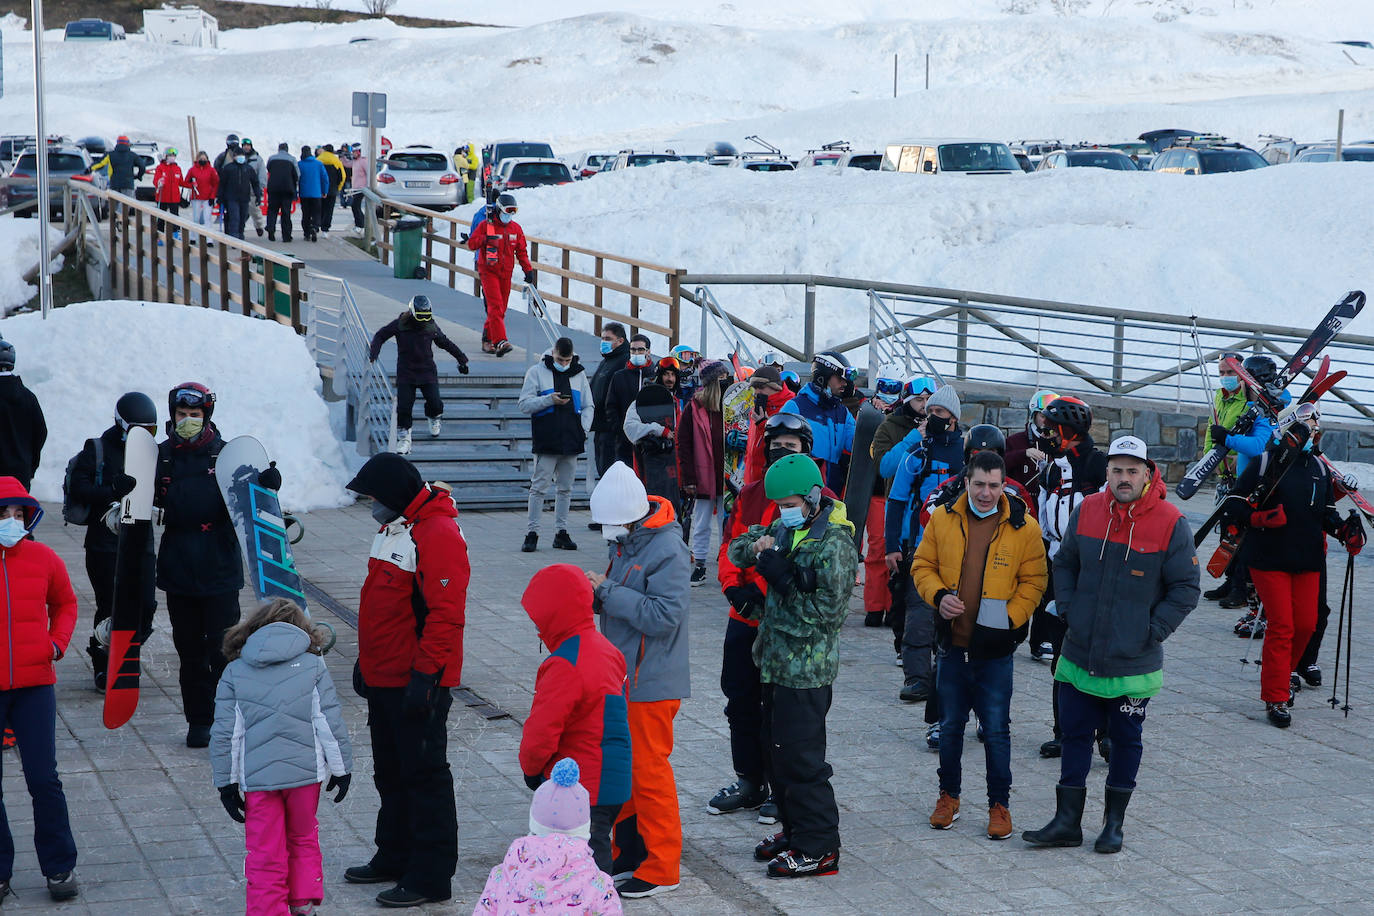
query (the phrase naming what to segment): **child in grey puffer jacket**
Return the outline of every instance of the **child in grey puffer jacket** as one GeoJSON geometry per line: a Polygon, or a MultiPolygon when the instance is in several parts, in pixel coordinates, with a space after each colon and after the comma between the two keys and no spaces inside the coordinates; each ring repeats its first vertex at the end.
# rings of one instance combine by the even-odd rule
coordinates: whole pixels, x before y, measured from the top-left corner
{"type": "Polygon", "coordinates": [[[318,649],[321,641],[302,609],[287,599],[273,599],[225,634],[224,653],[229,662],[219,682],[210,748],[213,777],[223,805],[233,819],[245,824],[247,896],[247,914],[310,914],[322,900],[322,864],[316,814],[322,781],[328,780],[326,790],[339,789],[333,801],[342,802],[351,783],[351,748],[334,685],[318,649]]]}

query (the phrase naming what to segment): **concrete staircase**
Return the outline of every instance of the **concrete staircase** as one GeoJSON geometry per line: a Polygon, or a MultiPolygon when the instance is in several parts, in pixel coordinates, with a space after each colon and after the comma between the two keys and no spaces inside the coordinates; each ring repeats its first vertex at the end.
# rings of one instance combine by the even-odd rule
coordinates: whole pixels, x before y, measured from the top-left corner
{"type": "MultiPolygon", "coordinates": [[[[463,509],[520,509],[526,507],[532,464],[530,419],[517,407],[523,376],[513,375],[474,375],[440,375],[440,388],[445,407],[442,434],[433,438],[429,435],[422,397],[417,397],[413,411],[411,460],[420,470],[425,479],[443,481],[453,486],[456,503],[463,509]]],[[[586,506],[586,458],[580,460],[573,496],[574,506],[586,506]]],[[[552,491],[548,497],[548,508],[552,508],[552,491]]]]}

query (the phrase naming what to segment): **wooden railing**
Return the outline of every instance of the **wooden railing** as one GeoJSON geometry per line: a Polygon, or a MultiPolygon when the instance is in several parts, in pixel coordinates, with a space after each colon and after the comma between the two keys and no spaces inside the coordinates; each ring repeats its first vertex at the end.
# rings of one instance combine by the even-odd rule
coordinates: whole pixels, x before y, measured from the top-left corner
{"type": "MultiPolygon", "coordinates": [[[[573,311],[592,316],[591,331],[599,336],[604,321],[620,322],[629,329],[664,336],[672,347],[681,341],[681,279],[685,270],[529,235],[530,256],[543,300],[559,306],[559,323],[567,328],[573,311]],[[544,285],[543,278],[556,277],[556,286],[544,285]]],[[[474,265],[474,254],[460,238],[468,229],[469,221],[381,198],[380,237],[376,242],[383,264],[390,264],[394,246],[392,235],[396,221],[409,215],[423,220],[421,262],[431,280],[456,288],[459,274],[472,279],[473,295],[480,295],[480,283],[474,265]]],[[[514,280],[513,291],[523,291],[524,283],[514,280]]]]}

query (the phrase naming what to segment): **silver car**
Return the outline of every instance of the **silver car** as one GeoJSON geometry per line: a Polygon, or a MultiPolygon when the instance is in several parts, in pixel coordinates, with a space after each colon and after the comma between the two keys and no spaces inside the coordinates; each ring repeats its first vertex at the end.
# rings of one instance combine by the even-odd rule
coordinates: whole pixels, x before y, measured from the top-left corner
{"type": "Polygon", "coordinates": [[[463,199],[463,180],[445,154],[426,145],[411,145],[392,152],[382,163],[377,178],[379,191],[385,197],[404,203],[436,210],[448,210],[461,206],[463,199]]]}

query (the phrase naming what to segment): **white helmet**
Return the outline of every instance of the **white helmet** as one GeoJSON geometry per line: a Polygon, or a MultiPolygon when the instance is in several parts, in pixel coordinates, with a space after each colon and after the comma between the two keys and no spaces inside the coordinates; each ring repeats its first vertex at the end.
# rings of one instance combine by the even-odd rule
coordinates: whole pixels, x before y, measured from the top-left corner
{"type": "Polygon", "coordinates": [[[899,400],[903,384],[908,376],[908,370],[903,364],[896,362],[890,362],[881,367],[873,381],[874,396],[881,402],[890,405],[899,400]]]}

